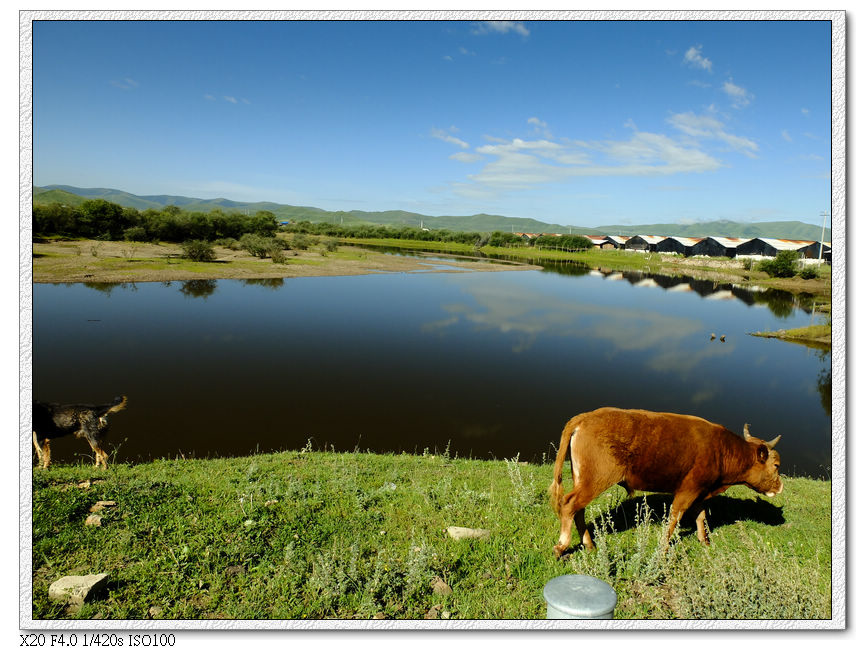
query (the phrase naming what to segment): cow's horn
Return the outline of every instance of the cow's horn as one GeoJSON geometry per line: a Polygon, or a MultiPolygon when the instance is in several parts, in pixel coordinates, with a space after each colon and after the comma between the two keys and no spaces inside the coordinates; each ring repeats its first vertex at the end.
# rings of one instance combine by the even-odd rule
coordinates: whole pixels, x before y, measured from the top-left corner
{"type": "Polygon", "coordinates": [[[746,440],[750,439],[751,438],[750,431],[750,425],[747,423],[745,423],[744,428],[744,436],[746,440]]]}
{"type": "Polygon", "coordinates": [[[771,441],[766,442],[767,447],[770,449],[774,448],[781,436],[779,434],[776,438],[771,441]]]}

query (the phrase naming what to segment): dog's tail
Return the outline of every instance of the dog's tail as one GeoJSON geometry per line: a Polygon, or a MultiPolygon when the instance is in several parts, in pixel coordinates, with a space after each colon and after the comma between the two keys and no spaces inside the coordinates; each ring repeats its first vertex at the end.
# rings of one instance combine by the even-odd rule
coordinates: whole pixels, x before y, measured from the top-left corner
{"type": "Polygon", "coordinates": [[[103,417],[111,413],[117,412],[124,409],[126,406],[128,401],[127,396],[123,396],[119,397],[116,397],[114,401],[105,412],[103,415],[103,417]]]}

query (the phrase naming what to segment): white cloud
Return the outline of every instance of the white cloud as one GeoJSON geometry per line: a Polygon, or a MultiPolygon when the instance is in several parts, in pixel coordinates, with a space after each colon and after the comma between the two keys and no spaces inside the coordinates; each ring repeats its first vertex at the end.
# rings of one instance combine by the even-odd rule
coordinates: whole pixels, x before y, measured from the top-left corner
{"type": "Polygon", "coordinates": [[[223,96],[223,99],[228,102],[235,104],[237,103],[237,99],[235,97],[231,96],[223,96]]]}
{"type": "Polygon", "coordinates": [[[809,117],[810,113],[809,109],[805,108],[802,108],[801,111],[803,115],[807,117],[808,115],[809,117]]]}
{"type": "MultiPolygon", "coordinates": [[[[445,131],[441,129],[433,128],[431,132],[432,137],[436,138],[449,143],[454,144],[462,148],[466,149],[470,146],[466,142],[452,135],[450,135],[445,131]]],[[[452,126],[450,130],[454,130],[452,126]]]]}
{"type": "Polygon", "coordinates": [[[684,56],[684,61],[690,65],[690,66],[698,68],[711,72],[712,66],[712,62],[701,54],[702,45],[693,46],[687,50],[684,56]]]}
{"type": "Polygon", "coordinates": [[[538,185],[565,181],[578,177],[603,176],[657,176],[714,170],[721,166],[720,162],[694,146],[680,142],[663,135],[635,131],[628,140],[590,143],[575,141],[554,142],[547,140],[528,141],[517,139],[502,143],[484,145],[476,149],[476,153],[493,158],[479,172],[468,177],[469,183],[455,184],[455,192],[463,196],[486,197],[501,191],[524,189],[538,185]]]}
{"type": "Polygon", "coordinates": [[[536,117],[531,117],[527,120],[528,124],[533,125],[533,133],[542,135],[549,139],[553,137],[548,127],[547,123],[543,121],[536,117]]]}
{"type": "Polygon", "coordinates": [[[738,108],[742,108],[750,104],[752,95],[742,87],[735,85],[731,79],[724,83],[723,88],[724,91],[730,98],[734,107],[738,108]]]}
{"type": "Polygon", "coordinates": [[[475,153],[463,152],[456,152],[458,153],[451,154],[448,158],[462,162],[469,163],[476,162],[483,159],[483,155],[475,153]]]}
{"type": "Polygon", "coordinates": [[[216,99],[213,95],[209,94],[205,94],[203,98],[209,101],[215,101],[216,99]]]}
{"type": "Polygon", "coordinates": [[[130,90],[138,87],[140,83],[130,78],[125,78],[119,81],[117,80],[112,80],[111,83],[114,86],[126,90],[130,90]]]}
{"type": "Polygon", "coordinates": [[[781,135],[784,140],[788,142],[792,142],[792,138],[787,131],[788,130],[782,130],[781,135]]]}
{"type": "MultiPolygon", "coordinates": [[[[488,135],[484,136],[486,143],[467,151],[452,154],[450,158],[462,162],[485,161],[479,171],[452,185],[453,191],[463,197],[492,199],[504,192],[533,188],[539,185],[571,181],[576,178],[595,177],[658,177],[715,171],[725,164],[707,148],[713,144],[720,151],[733,151],[755,159],[760,148],[753,140],[728,132],[726,124],[712,114],[697,115],[691,112],[672,115],[667,121],[673,128],[672,134],[642,132],[631,118],[623,125],[631,131],[622,139],[589,142],[575,139],[544,137],[532,139],[504,139],[488,135]]],[[[526,120],[536,130],[549,130],[549,125],[536,116],[526,120]]],[[[441,130],[434,130],[434,136],[447,141],[463,142],[441,130]]]]}
{"type": "Polygon", "coordinates": [[[476,28],[472,30],[472,33],[478,35],[492,33],[506,34],[510,32],[516,33],[525,37],[529,36],[530,32],[528,28],[521,22],[515,21],[485,21],[479,24],[476,28]]]}
{"type": "Polygon", "coordinates": [[[715,139],[721,141],[734,150],[754,159],[759,148],[757,144],[747,138],[727,133],[722,122],[715,118],[708,115],[698,116],[692,112],[674,114],[668,121],[673,126],[684,134],[693,138],[715,139]]]}

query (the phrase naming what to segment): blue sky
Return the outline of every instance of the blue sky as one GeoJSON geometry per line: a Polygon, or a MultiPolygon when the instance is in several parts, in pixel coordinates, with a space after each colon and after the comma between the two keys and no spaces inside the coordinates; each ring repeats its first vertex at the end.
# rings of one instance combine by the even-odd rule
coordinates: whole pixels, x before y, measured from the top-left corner
{"type": "Polygon", "coordinates": [[[431,215],[468,215],[483,212],[578,226],[714,220],[757,221],[795,220],[821,224],[820,212],[830,209],[831,117],[830,23],[826,21],[501,21],[277,22],[38,21],[33,28],[34,183],[116,188],[137,194],[169,194],[248,201],[263,200],[335,210],[405,210],[431,215]]]}

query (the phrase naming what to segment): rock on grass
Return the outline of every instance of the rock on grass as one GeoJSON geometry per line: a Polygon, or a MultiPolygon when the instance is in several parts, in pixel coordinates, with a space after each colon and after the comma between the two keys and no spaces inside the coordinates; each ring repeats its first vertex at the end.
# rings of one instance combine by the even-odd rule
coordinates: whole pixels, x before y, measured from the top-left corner
{"type": "Polygon", "coordinates": [[[66,576],[56,581],[49,586],[48,594],[49,599],[66,603],[72,605],[79,605],[98,596],[107,587],[108,573],[100,573],[81,576],[66,576]]]}

